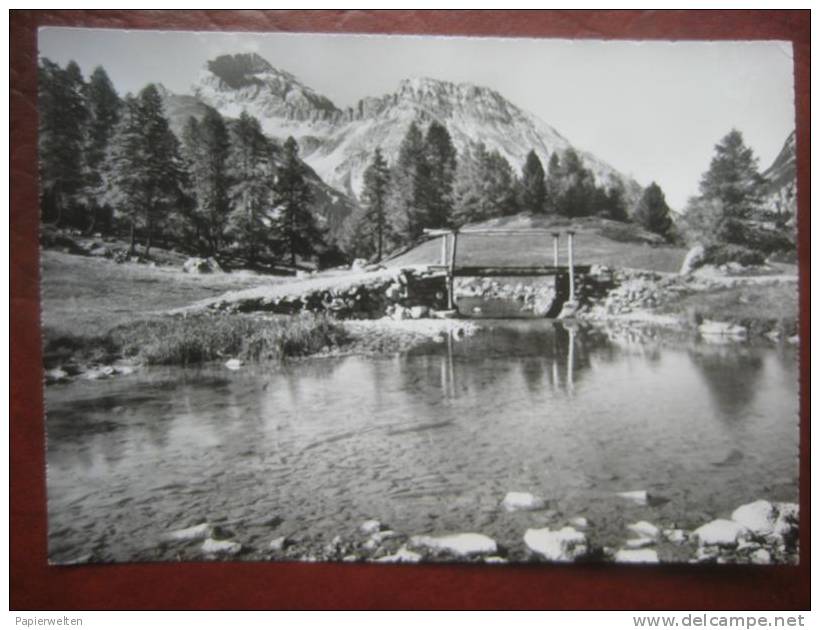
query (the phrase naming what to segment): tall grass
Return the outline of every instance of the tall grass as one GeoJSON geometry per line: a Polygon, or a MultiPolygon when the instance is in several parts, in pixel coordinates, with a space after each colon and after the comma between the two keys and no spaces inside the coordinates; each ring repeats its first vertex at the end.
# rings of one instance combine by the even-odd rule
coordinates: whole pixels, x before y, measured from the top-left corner
{"type": "Polygon", "coordinates": [[[65,359],[67,352],[77,359],[101,358],[129,358],[145,364],[158,365],[189,365],[235,357],[250,361],[273,361],[313,354],[342,346],[348,341],[346,331],[333,320],[323,316],[308,314],[270,318],[262,318],[232,314],[197,314],[186,316],[170,316],[138,321],[118,326],[103,335],[92,337],[76,337],[69,334],[46,331],[45,353],[47,362],[57,357],[65,359]]]}

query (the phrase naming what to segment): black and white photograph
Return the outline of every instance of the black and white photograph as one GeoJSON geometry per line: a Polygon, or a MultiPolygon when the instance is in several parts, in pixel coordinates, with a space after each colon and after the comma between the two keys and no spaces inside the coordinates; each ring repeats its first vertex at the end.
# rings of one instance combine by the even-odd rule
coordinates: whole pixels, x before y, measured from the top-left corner
{"type": "Polygon", "coordinates": [[[41,27],[37,34],[41,316],[46,444],[48,559],[52,565],[200,561],[388,563],[790,564],[799,563],[799,335],[794,63],[790,41],[673,41],[129,30],[41,27]]]}

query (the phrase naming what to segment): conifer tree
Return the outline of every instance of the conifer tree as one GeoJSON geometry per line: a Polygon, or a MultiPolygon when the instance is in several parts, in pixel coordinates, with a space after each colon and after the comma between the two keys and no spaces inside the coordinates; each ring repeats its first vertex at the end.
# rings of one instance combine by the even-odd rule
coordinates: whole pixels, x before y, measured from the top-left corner
{"type": "Polygon", "coordinates": [[[383,258],[385,243],[389,236],[390,227],[387,221],[387,200],[390,182],[390,172],[381,152],[377,146],[371,163],[364,173],[364,189],[362,195],[364,206],[364,213],[360,216],[356,229],[358,242],[362,252],[369,256],[375,252],[377,262],[383,258]]]}
{"type": "Polygon", "coordinates": [[[86,170],[85,181],[85,197],[90,216],[89,232],[93,231],[101,219],[109,228],[112,209],[104,203],[103,179],[106,157],[119,120],[122,103],[107,74],[102,67],[98,65],[92,73],[85,90],[89,121],[86,141],[84,165],[86,170]]]}
{"type": "Polygon", "coordinates": [[[162,222],[169,214],[185,203],[183,187],[184,175],[178,140],[171,131],[163,112],[162,100],[155,85],[149,83],[136,98],[127,97],[122,118],[113,141],[107,171],[108,199],[129,222],[131,234],[131,253],[135,251],[137,227],[142,227],[145,233],[145,255],[149,256],[153,240],[162,222]]]}
{"type": "Polygon", "coordinates": [[[218,256],[222,246],[230,209],[228,198],[229,183],[227,162],[229,149],[229,136],[224,120],[216,110],[209,107],[201,121],[195,124],[188,123],[183,134],[186,143],[184,151],[191,176],[191,186],[195,201],[195,214],[200,233],[205,241],[208,255],[218,256]]]}
{"type": "Polygon", "coordinates": [[[643,192],[633,215],[634,220],[646,229],[668,239],[673,224],[663,190],[653,181],[643,192]]]}
{"type": "Polygon", "coordinates": [[[85,187],[84,158],[85,142],[88,114],[84,97],[84,81],[78,65],[73,60],[63,69],[57,64],[43,57],[40,61],[38,83],[38,103],[39,123],[38,144],[41,204],[44,213],[59,225],[66,219],[78,226],[82,223],[73,214],[81,203],[85,187]]]}
{"type": "Polygon", "coordinates": [[[270,245],[268,218],[268,212],[271,207],[273,187],[275,175],[273,166],[272,153],[273,148],[268,138],[263,134],[259,120],[243,111],[238,121],[231,129],[231,138],[227,169],[231,184],[228,192],[231,206],[229,226],[231,233],[244,250],[246,257],[251,266],[256,263],[260,254],[270,245]]]}
{"type": "Polygon", "coordinates": [[[528,154],[523,168],[522,177],[520,184],[521,188],[521,204],[523,209],[536,214],[542,214],[545,210],[546,193],[545,174],[541,161],[533,149],[528,154]]]}
{"type": "Polygon", "coordinates": [[[424,186],[429,177],[424,152],[424,138],[417,124],[412,122],[400,146],[398,155],[391,172],[391,190],[388,201],[391,232],[396,240],[396,244],[410,242],[418,238],[424,227],[424,213],[425,203],[424,186]]]}
{"type": "Polygon", "coordinates": [[[278,211],[273,223],[276,233],[289,257],[291,265],[296,265],[296,255],[306,257],[315,254],[316,248],[322,244],[322,235],[310,210],[312,195],[306,179],[305,167],[298,157],[298,143],[290,136],[284,144],[283,161],[277,171],[277,177],[274,187],[274,205],[278,211]]]}
{"type": "Polygon", "coordinates": [[[744,144],[742,134],[734,128],[717,144],[708,171],[703,175],[700,185],[701,197],[706,200],[721,202],[726,218],[742,219],[751,217],[759,208],[763,181],[758,169],[757,160],[752,150],[744,144]]]}
{"type": "Polygon", "coordinates": [[[417,181],[423,194],[424,206],[423,227],[430,228],[442,228],[450,226],[453,203],[453,185],[456,168],[457,153],[446,127],[434,120],[428,128],[425,138],[424,165],[420,173],[428,179],[417,181]]]}

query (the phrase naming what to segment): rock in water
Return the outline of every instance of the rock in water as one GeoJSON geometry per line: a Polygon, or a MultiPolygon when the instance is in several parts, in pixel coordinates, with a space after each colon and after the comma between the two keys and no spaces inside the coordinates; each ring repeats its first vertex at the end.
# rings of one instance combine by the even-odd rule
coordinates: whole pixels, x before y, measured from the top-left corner
{"type": "Polygon", "coordinates": [[[695,244],[687,253],[683,262],[679,273],[683,275],[691,273],[695,268],[701,264],[705,255],[705,248],[700,244],[695,244]]]}
{"type": "Polygon", "coordinates": [[[773,532],[777,516],[777,512],[774,507],[770,502],[764,500],[760,500],[738,507],[731,515],[732,520],[745,527],[755,534],[760,535],[766,535],[773,532]]]}
{"type": "Polygon", "coordinates": [[[420,547],[438,551],[446,551],[458,556],[465,556],[479,554],[495,554],[497,550],[496,542],[487,536],[476,533],[462,533],[441,537],[415,536],[410,539],[410,547],[420,547]]]}
{"type": "Polygon", "coordinates": [[[548,528],[538,529],[529,529],[525,532],[524,541],[532,551],[539,554],[549,561],[562,562],[570,562],[587,553],[586,535],[570,527],[565,527],[559,530],[553,531],[548,528]]]}
{"type": "Polygon", "coordinates": [[[393,562],[398,563],[418,563],[423,557],[419,554],[409,550],[405,547],[402,547],[397,550],[395,554],[384,556],[375,560],[376,562],[383,563],[389,563],[393,562]]]}
{"type": "Polygon", "coordinates": [[[636,523],[628,525],[627,528],[640,536],[652,538],[657,538],[659,534],[659,529],[652,524],[646,521],[640,521],[636,523]]]}
{"type": "Polygon", "coordinates": [[[701,546],[707,545],[730,546],[736,545],[741,537],[748,532],[747,528],[740,524],[734,521],[725,519],[716,519],[702,526],[694,531],[693,534],[701,546]]]}
{"type": "Polygon", "coordinates": [[[212,529],[211,525],[206,522],[191,527],[179,530],[173,531],[165,535],[166,540],[186,541],[203,540],[210,536],[212,529]]]}
{"type": "Polygon", "coordinates": [[[614,557],[616,562],[629,563],[643,563],[648,564],[653,563],[658,563],[659,559],[656,551],[651,549],[623,549],[617,551],[614,557]]]}
{"type": "Polygon", "coordinates": [[[526,492],[508,492],[501,504],[504,509],[509,512],[520,510],[538,510],[542,509],[546,506],[546,502],[542,499],[526,492]]]}
{"type": "Polygon", "coordinates": [[[726,322],[721,322],[706,320],[697,328],[701,335],[712,336],[717,336],[739,338],[745,338],[748,332],[746,328],[726,322]]]}
{"type": "Polygon", "coordinates": [[[242,363],[239,359],[233,358],[224,363],[225,367],[231,370],[238,370],[242,367],[242,363]]]}
{"type": "Polygon", "coordinates": [[[380,531],[381,527],[381,523],[377,520],[367,520],[360,525],[360,531],[365,534],[370,535],[380,531]]]}
{"type": "Polygon", "coordinates": [[[202,552],[209,555],[237,555],[241,550],[241,544],[233,541],[223,540],[217,540],[209,538],[203,542],[201,549],[202,552]]]}

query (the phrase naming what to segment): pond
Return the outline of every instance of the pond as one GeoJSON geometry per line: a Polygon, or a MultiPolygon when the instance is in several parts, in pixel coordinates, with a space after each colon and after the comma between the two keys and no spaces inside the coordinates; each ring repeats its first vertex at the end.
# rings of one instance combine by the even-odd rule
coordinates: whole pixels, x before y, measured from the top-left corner
{"type": "Polygon", "coordinates": [[[222,524],[243,547],[240,559],[266,559],[270,540],[285,535],[309,547],[353,535],[364,520],[376,519],[405,534],[483,533],[497,540],[512,560],[528,557],[522,537],[528,527],[560,526],[575,516],[588,518],[590,539],[597,545],[618,547],[629,535],[625,524],[644,519],[665,527],[693,528],[753,500],[797,501],[798,483],[798,368],[795,348],[744,344],[714,345],[683,337],[672,339],[659,332],[589,328],[568,329],[548,321],[488,322],[473,336],[446,338],[395,356],[319,358],[231,371],[219,366],[197,369],[150,369],[105,381],[79,381],[47,388],[49,554],[52,562],[196,559],[197,547],[172,548],[158,543],[167,532],[204,522],[222,524]],[[528,492],[547,500],[547,510],[508,513],[499,506],[507,492],[528,492]],[[653,500],[641,506],[617,494],[645,489],[653,500]]]}

